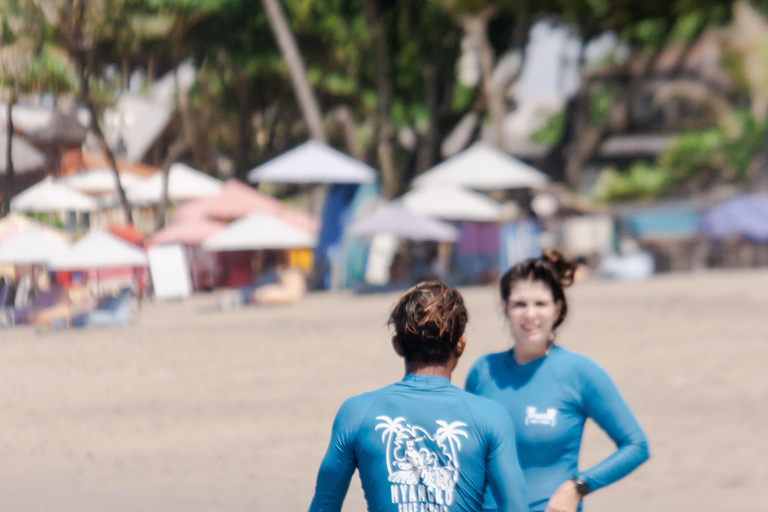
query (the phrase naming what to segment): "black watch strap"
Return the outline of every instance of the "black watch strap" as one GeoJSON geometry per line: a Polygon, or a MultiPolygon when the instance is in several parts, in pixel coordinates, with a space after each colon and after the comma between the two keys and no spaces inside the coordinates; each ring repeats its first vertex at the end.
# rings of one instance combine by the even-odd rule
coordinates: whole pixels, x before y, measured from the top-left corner
{"type": "Polygon", "coordinates": [[[582,497],[586,496],[590,492],[589,485],[585,482],[577,477],[573,477],[569,479],[575,483],[577,493],[582,497]]]}

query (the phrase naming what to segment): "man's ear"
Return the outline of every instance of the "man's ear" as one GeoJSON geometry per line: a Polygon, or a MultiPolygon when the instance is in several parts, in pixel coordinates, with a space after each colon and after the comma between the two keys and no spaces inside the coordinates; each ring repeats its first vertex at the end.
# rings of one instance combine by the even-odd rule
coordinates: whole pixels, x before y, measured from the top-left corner
{"type": "Polygon", "coordinates": [[[404,357],[404,353],[401,347],[398,337],[395,335],[393,335],[391,340],[394,351],[396,352],[398,356],[403,357],[404,357]]]}
{"type": "Polygon", "coordinates": [[[461,357],[465,349],[466,345],[466,339],[463,335],[458,341],[456,345],[453,350],[453,354],[457,359],[461,357]]]}

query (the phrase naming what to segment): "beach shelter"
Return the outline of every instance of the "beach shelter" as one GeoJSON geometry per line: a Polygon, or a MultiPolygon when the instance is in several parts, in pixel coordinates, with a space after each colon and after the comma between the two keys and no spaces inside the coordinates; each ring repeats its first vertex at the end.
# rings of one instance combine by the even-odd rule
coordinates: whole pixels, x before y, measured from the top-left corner
{"type": "Polygon", "coordinates": [[[0,247],[0,264],[27,265],[47,265],[55,258],[61,256],[68,248],[68,244],[56,236],[44,231],[28,230],[3,243],[0,247]]]}
{"type": "Polygon", "coordinates": [[[263,250],[268,249],[289,249],[312,248],[316,243],[316,236],[289,223],[273,215],[262,213],[253,213],[228,225],[225,229],[213,235],[205,240],[202,245],[203,249],[212,252],[263,250]]]}
{"type": "Polygon", "coordinates": [[[277,199],[262,193],[255,189],[234,179],[229,179],[223,186],[219,192],[215,195],[186,203],[177,208],[174,215],[175,219],[209,218],[220,221],[229,221],[239,219],[251,213],[260,212],[274,215],[300,229],[314,233],[318,230],[318,221],[307,213],[289,206],[277,199]]]}
{"type": "MultiPolygon", "coordinates": [[[[100,168],[94,168],[81,171],[67,177],[61,179],[61,181],[70,187],[80,192],[96,195],[112,194],[118,191],[116,178],[112,169],[100,168]]],[[[143,182],[147,179],[135,173],[127,172],[120,172],[120,180],[124,189],[128,189],[143,182]]]]}
{"type": "Polygon", "coordinates": [[[712,208],[703,215],[699,223],[699,231],[712,240],[718,240],[724,237],[734,235],[743,236],[756,242],[768,242],[768,194],[743,194],[722,202],[712,208]]]}
{"type": "Polygon", "coordinates": [[[63,242],[69,243],[72,240],[70,234],[63,230],[45,224],[30,218],[22,214],[11,212],[0,220],[0,246],[5,242],[17,236],[22,233],[32,230],[45,233],[59,239],[63,242]]]}
{"type": "Polygon", "coordinates": [[[414,189],[403,195],[399,200],[412,211],[426,216],[453,221],[496,222],[500,219],[502,211],[501,205],[492,199],[480,193],[464,188],[448,185],[437,185],[414,189]]]}
{"type": "Polygon", "coordinates": [[[423,187],[437,185],[451,185],[480,190],[495,190],[537,188],[545,186],[548,181],[547,175],[522,161],[517,159],[488,143],[480,141],[463,151],[428,170],[414,180],[414,187],[423,187]]]}
{"type": "MultiPolygon", "coordinates": [[[[185,164],[176,162],[170,166],[168,180],[168,197],[171,202],[187,201],[217,194],[222,188],[223,182],[185,164]]],[[[130,202],[136,204],[156,204],[162,202],[164,173],[157,172],[150,177],[127,188],[126,194],[130,202]]]]}
{"type": "Polygon", "coordinates": [[[436,220],[414,212],[399,202],[393,202],[381,206],[369,217],[355,223],[347,230],[348,236],[359,237],[372,237],[379,234],[389,234],[398,238],[419,241],[456,242],[459,235],[458,230],[449,224],[436,220]]]}
{"type": "Polygon", "coordinates": [[[19,212],[54,213],[65,211],[92,212],[98,210],[98,204],[95,199],[73,189],[64,183],[55,180],[51,177],[48,177],[14,197],[11,202],[11,210],[19,212]]]}
{"type": "Polygon", "coordinates": [[[200,245],[209,237],[221,231],[226,227],[226,223],[204,218],[191,218],[179,220],[158,232],[148,240],[150,245],[168,244],[177,243],[188,245],[200,245]]]}
{"type": "Polygon", "coordinates": [[[95,231],[87,234],[71,246],[63,253],[50,261],[50,267],[55,270],[81,270],[114,268],[137,267],[147,266],[148,262],[146,254],[143,250],[106,231],[95,231]]]}
{"type": "Polygon", "coordinates": [[[315,140],[310,140],[251,170],[248,174],[248,181],[255,183],[259,182],[278,183],[304,183],[308,184],[331,183],[372,183],[376,181],[376,171],[372,167],[327,145],[315,140]]]}

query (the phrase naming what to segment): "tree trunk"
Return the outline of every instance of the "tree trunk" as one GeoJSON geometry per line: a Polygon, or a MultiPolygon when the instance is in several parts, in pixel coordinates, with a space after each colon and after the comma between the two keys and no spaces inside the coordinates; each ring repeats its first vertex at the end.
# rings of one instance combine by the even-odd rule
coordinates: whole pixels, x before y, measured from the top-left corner
{"type": "Polygon", "coordinates": [[[252,110],[248,78],[238,70],[234,69],[235,84],[239,106],[238,111],[238,142],[236,151],[235,172],[235,176],[242,181],[245,181],[249,168],[249,153],[253,143],[253,133],[252,110]]]}
{"type": "Polygon", "coordinates": [[[170,168],[193,144],[195,139],[195,126],[193,122],[190,110],[189,101],[187,93],[181,90],[178,79],[178,69],[174,69],[174,83],[177,101],[176,108],[179,115],[181,124],[180,133],[171,145],[164,161],[162,170],[163,174],[162,198],[157,210],[155,219],[156,223],[156,229],[162,229],[165,225],[165,218],[169,203],[169,190],[170,168]]]}
{"type": "Polygon", "coordinates": [[[499,84],[494,83],[493,74],[496,56],[487,34],[488,24],[498,10],[495,6],[489,6],[474,16],[463,16],[459,19],[459,23],[466,33],[475,39],[480,56],[480,63],[482,78],[482,89],[494,129],[494,144],[499,147],[503,147],[504,138],[503,129],[503,121],[508,112],[504,96],[504,87],[499,84]]]}
{"type": "Polygon", "coordinates": [[[322,122],[321,109],[312,89],[307,76],[306,67],[293,34],[287,21],[283,10],[278,0],[261,0],[267,15],[269,24],[288,69],[294,91],[309,133],[312,138],[322,142],[327,141],[322,122]]]}
{"type": "Polygon", "coordinates": [[[392,140],[394,133],[390,120],[391,100],[391,87],[388,56],[388,52],[384,36],[384,28],[379,9],[378,0],[365,0],[363,7],[365,16],[369,25],[369,30],[375,53],[375,65],[378,91],[377,132],[378,140],[376,140],[378,160],[381,173],[381,190],[382,196],[388,199],[392,199],[399,193],[401,186],[399,175],[395,165],[392,140]]]}
{"type": "Polygon", "coordinates": [[[14,130],[12,115],[12,110],[16,100],[15,94],[9,100],[7,104],[7,135],[6,147],[7,151],[6,158],[6,170],[2,214],[4,216],[10,213],[11,200],[13,195],[14,183],[14,171],[12,153],[12,145],[14,130]]]}

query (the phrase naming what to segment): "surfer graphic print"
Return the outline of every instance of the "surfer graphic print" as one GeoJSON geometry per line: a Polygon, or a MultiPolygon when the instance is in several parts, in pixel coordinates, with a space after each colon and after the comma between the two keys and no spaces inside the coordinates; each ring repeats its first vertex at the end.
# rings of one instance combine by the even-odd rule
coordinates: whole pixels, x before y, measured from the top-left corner
{"type": "Polygon", "coordinates": [[[489,400],[466,393],[440,377],[407,375],[402,381],[372,392],[350,398],[341,407],[335,419],[329,447],[320,468],[310,512],[340,511],[353,472],[358,469],[369,512],[478,512],[482,509],[485,481],[502,504],[502,510],[513,512],[528,512],[522,473],[518,463],[512,422],[501,406],[489,400]]]}
{"type": "Polygon", "coordinates": [[[468,425],[459,421],[449,423],[440,419],[435,422],[439,427],[433,435],[421,426],[405,424],[405,419],[401,417],[392,419],[387,416],[379,416],[375,418],[381,421],[374,429],[383,431],[382,440],[385,444],[388,480],[391,484],[391,499],[393,503],[427,503],[426,507],[417,507],[431,512],[447,510],[454,500],[454,487],[459,478],[460,467],[458,454],[461,448],[461,437],[467,438],[468,434],[462,428],[468,425]],[[411,501],[411,493],[417,500],[411,501]],[[417,486],[415,490],[411,486],[417,486]]]}

